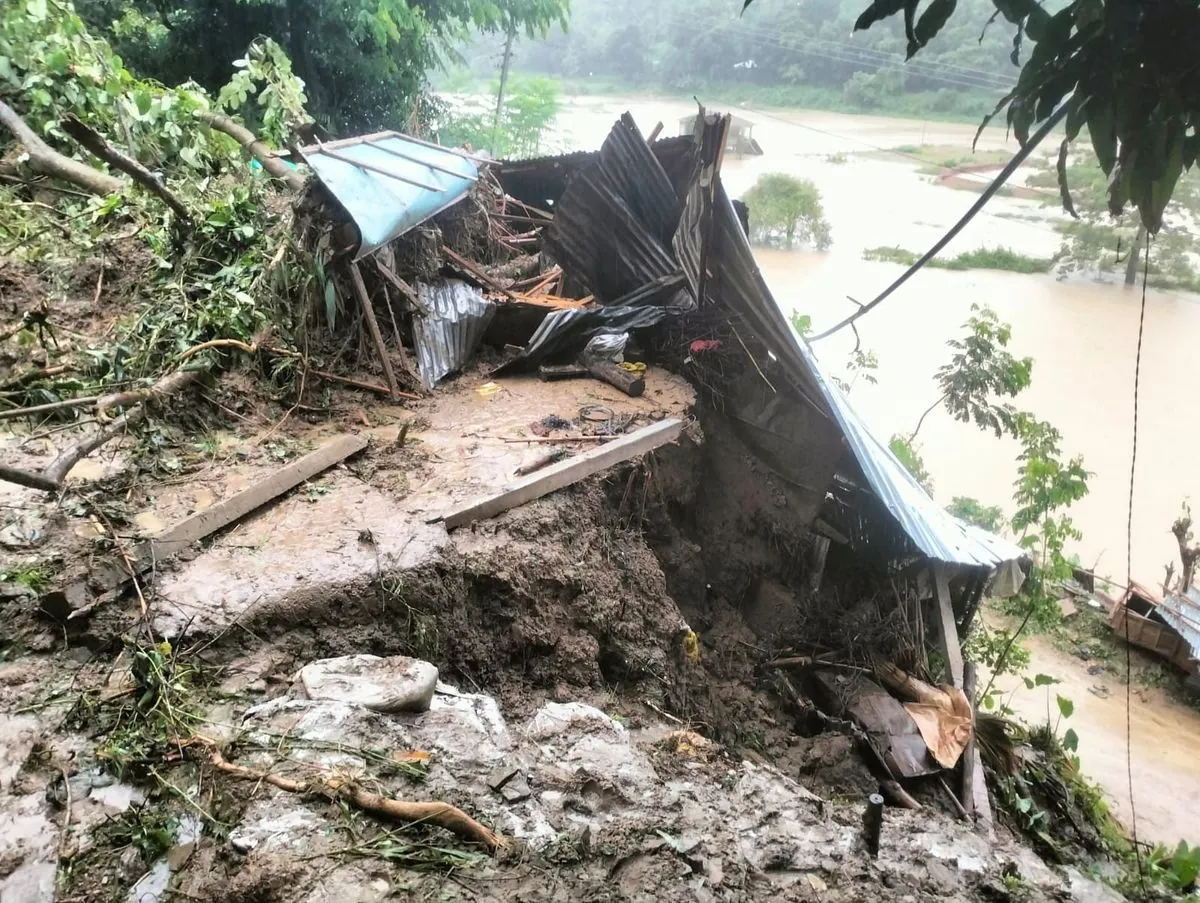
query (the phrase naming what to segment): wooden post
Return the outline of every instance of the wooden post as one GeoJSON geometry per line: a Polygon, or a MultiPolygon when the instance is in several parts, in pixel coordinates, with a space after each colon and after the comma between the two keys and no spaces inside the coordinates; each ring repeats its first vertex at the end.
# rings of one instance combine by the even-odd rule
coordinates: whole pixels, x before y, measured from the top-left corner
{"type": "Polygon", "coordinates": [[[947,566],[940,561],[933,564],[933,576],[937,609],[937,623],[942,653],[947,664],[951,684],[959,688],[963,687],[964,667],[949,588],[947,566]]]}
{"type": "Polygon", "coordinates": [[[396,379],[386,347],[368,294],[357,262],[351,261],[349,265],[350,275],[370,332],[383,366],[385,376],[393,401],[399,400],[399,391],[396,379]]]}
{"type": "Polygon", "coordinates": [[[973,662],[964,662],[964,681],[963,690],[971,709],[971,735],[962,757],[962,777],[959,798],[968,817],[972,817],[974,812],[974,775],[976,753],[975,724],[976,720],[974,696],[976,681],[976,670],[973,662]]]}

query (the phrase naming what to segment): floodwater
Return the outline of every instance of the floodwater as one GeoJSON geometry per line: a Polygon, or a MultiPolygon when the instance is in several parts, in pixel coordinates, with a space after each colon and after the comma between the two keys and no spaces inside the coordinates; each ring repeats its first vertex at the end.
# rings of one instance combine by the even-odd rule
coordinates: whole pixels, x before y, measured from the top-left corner
{"type": "Polygon", "coordinates": [[[1131,757],[1126,756],[1127,686],[1118,680],[1088,674],[1080,662],[1052,646],[1044,636],[1032,636],[1025,643],[1032,653],[1034,671],[1053,675],[1062,683],[1031,691],[1012,678],[997,680],[997,686],[1011,693],[1005,700],[1027,723],[1057,723],[1060,733],[1071,727],[1080,737],[1078,753],[1084,773],[1105,788],[1119,818],[1127,825],[1132,824],[1129,790],[1130,771],[1140,840],[1174,845],[1180,838],[1194,844],[1199,836],[1195,814],[1200,808],[1200,759],[1195,754],[1200,745],[1200,719],[1195,711],[1169,699],[1161,688],[1129,687],[1128,712],[1131,757]],[[1075,707],[1070,719],[1059,719],[1058,693],[1071,700],[1075,707]]]}
{"type": "MultiPolygon", "coordinates": [[[[951,356],[945,342],[959,334],[973,304],[988,305],[1013,327],[1012,351],[1035,360],[1032,386],[1017,403],[1061,429],[1065,454],[1082,456],[1091,474],[1089,495],[1071,511],[1084,537],[1070,549],[1100,574],[1124,583],[1133,435],[1134,376],[1141,292],[1116,286],[983,270],[958,272],[925,268],[858,324],[862,346],[878,354],[877,385],[859,379],[851,391],[854,403],[880,438],[912,431],[924,410],[938,398],[933,373],[951,356]]],[[[722,178],[735,197],[766,172],[785,171],[817,182],[835,242],[829,252],[758,250],[758,260],[781,307],[810,314],[817,333],[853,311],[852,299],[868,302],[902,273],[902,266],[862,261],[862,249],[886,244],[924,252],[976,199],[976,195],[936,184],[910,157],[880,152],[906,145],[954,145],[968,155],[974,130],[971,126],[814,112],[735,110],[753,123],[764,157],[726,157],[722,178]]],[[[1133,577],[1153,585],[1178,553],[1169,529],[1185,498],[1200,503],[1200,426],[1192,399],[1200,369],[1200,296],[1151,290],[1147,293],[1141,367],[1131,558],[1133,577]]],[[[1135,699],[1133,753],[1138,822],[1144,836],[1169,843],[1185,835],[1196,841],[1194,813],[1200,800],[1200,716],[1155,694],[1135,699]]],[[[967,495],[1010,511],[1017,445],[956,421],[939,408],[926,419],[918,439],[939,502],[967,495]]],[[[1036,641],[1034,668],[1063,678],[1077,708],[1071,725],[1079,732],[1084,770],[1107,789],[1128,821],[1123,686],[1103,701],[1090,692],[1091,680],[1081,664],[1036,641]]],[[[1064,215],[1035,201],[998,197],[942,253],[946,255],[997,245],[1046,258],[1060,247],[1054,224],[1064,215]]],[[[553,151],[598,147],[619,114],[628,108],[646,134],[661,120],[665,135],[679,134],[678,120],[696,110],[691,104],[645,99],[593,98],[571,100],[560,116],[553,151]]],[[[830,370],[840,371],[856,337],[848,329],[814,346],[830,370]]],[[[1015,149],[1001,126],[984,132],[980,149],[1015,149]]],[[[1013,706],[1032,717],[1043,714],[1043,702],[1024,703],[1019,693],[1013,706]]]]}

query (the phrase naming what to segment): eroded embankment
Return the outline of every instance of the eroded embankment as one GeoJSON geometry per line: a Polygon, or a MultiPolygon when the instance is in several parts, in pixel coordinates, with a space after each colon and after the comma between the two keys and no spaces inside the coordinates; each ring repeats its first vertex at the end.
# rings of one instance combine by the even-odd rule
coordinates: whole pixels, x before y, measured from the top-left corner
{"type": "MultiPolygon", "coordinates": [[[[170,653],[129,647],[114,661],[107,651],[69,670],[67,657],[29,658],[3,669],[4,702],[27,711],[5,722],[5,887],[53,887],[56,865],[65,897],[86,900],[168,899],[168,893],[246,901],[439,899],[842,900],[1046,899],[1066,893],[1071,880],[1010,841],[991,842],[945,812],[932,794],[921,812],[888,810],[878,860],[860,848],[862,796],[876,786],[846,735],[826,732],[794,688],[762,678],[760,665],[799,631],[837,645],[866,622],[855,609],[807,594],[807,535],[785,486],[758,470],[726,421],[708,415],[675,446],[451,535],[407,510],[381,502],[348,474],[331,477],[328,491],[291,515],[312,529],[310,559],[279,572],[265,547],[226,536],[220,556],[201,555],[159,575],[162,597],[149,616],[175,644],[170,653]],[[390,829],[345,803],[234,779],[212,766],[208,745],[188,736],[219,742],[236,765],[330,786],[358,786],[398,798],[447,800],[516,841],[513,850],[489,860],[438,829],[390,829]],[[347,700],[310,698],[295,673],[316,659],[360,654],[417,656],[439,666],[442,681],[427,713],[384,714],[347,700]]],[[[262,513],[272,535],[302,554],[301,527],[262,513]]],[[[826,575],[834,596],[851,592],[856,576],[832,557],[826,575]]],[[[117,638],[115,616],[87,628],[94,650],[117,638]]]]}

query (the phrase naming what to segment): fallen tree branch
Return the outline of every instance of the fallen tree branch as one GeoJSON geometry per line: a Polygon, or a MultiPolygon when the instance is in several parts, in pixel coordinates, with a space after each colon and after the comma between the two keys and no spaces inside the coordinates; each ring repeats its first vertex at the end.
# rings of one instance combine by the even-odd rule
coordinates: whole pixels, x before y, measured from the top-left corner
{"type": "Polygon", "coordinates": [[[38,136],[10,106],[0,100],[0,122],[10,130],[28,153],[30,167],[38,173],[67,181],[93,194],[104,195],[120,192],[127,187],[124,181],[57,152],[38,136]]]}
{"type": "Polygon", "coordinates": [[[305,180],[303,175],[287,166],[282,160],[273,154],[269,146],[260,140],[248,129],[227,117],[211,111],[197,111],[196,116],[211,127],[233,138],[248,153],[258,161],[269,175],[284,182],[292,190],[299,191],[304,188],[305,180]]]}
{"type": "Polygon", "coordinates": [[[73,113],[61,121],[61,128],[84,148],[97,157],[127,174],[136,182],[157,196],[186,224],[192,224],[191,214],[178,198],[166,188],[165,184],[137,160],[111,145],[104,137],[81,121],[73,113]]]}
{"type": "Polygon", "coordinates": [[[478,822],[456,807],[444,802],[417,802],[401,801],[366,791],[351,782],[342,782],[328,775],[308,780],[299,780],[239,765],[229,762],[210,740],[202,738],[194,738],[188,743],[205,747],[210,764],[219,771],[241,779],[265,783],[285,791],[298,794],[316,794],[333,799],[341,799],[368,813],[388,819],[408,823],[426,822],[440,826],[469,841],[475,842],[492,851],[508,846],[505,838],[478,822]]]}
{"type": "Polygon", "coordinates": [[[106,422],[108,409],[115,407],[129,407],[142,404],[147,401],[160,399],[173,394],[193,382],[201,373],[206,372],[206,368],[192,370],[177,370],[161,379],[153,385],[144,389],[109,394],[98,399],[96,403],[95,414],[100,422],[106,422]]]}
{"type": "Polygon", "coordinates": [[[36,381],[62,375],[73,371],[73,365],[64,364],[50,367],[32,369],[18,376],[12,378],[0,385],[0,391],[8,391],[36,381]]]}
{"type": "Polygon", "coordinates": [[[59,488],[58,484],[39,474],[10,467],[0,464],[0,480],[35,489],[51,492],[56,492],[59,488]]]}
{"type": "Polygon", "coordinates": [[[0,421],[41,414],[70,408],[85,407],[102,400],[102,396],[90,396],[63,400],[46,404],[23,408],[0,411],[0,421]]]}

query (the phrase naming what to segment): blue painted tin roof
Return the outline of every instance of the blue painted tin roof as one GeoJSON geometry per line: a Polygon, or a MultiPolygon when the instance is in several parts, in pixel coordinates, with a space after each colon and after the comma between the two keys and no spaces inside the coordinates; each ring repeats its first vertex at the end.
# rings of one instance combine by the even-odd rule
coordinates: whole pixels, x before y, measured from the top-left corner
{"type": "Polygon", "coordinates": [[[479,170],[475,161],[463,153],[428,143],[394,132],[384,132],[365,136],[304,147],[300,151],[316,175],[345,208],[359,229],[361,241],[356,260],[429,219],[466,196],[478,178],[479,170]]]}

